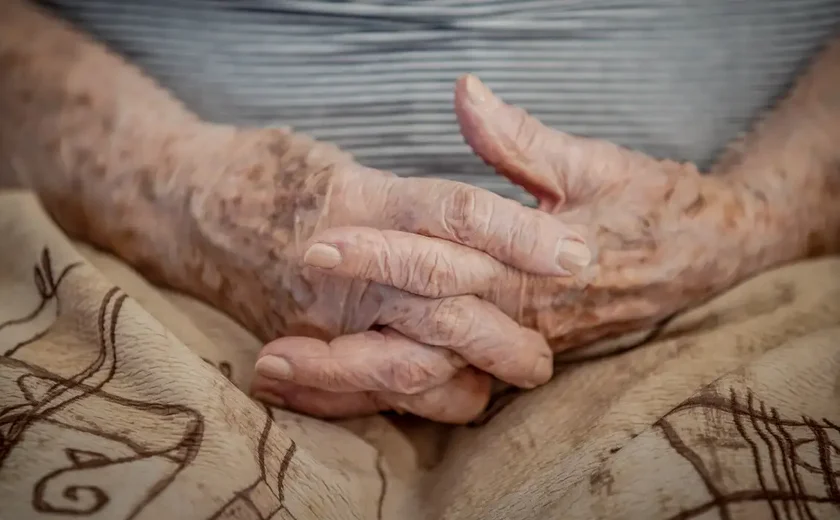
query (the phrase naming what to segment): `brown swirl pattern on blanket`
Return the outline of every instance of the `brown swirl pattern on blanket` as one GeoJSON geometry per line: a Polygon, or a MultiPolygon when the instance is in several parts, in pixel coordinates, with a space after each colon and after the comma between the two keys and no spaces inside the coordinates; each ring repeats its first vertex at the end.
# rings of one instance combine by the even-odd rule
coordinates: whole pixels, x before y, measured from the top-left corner
{"type": "Polygon", "coordinates": [[[840,259],[827,259],[769,272],[694,310],[622,344],[590,349],[558,362],[558,374],[550,384],[530,392],[501,391],[482,420],[461,429],[414,420],[377,417],[331,424],[255,404],[238,388],[247,388],[259,342],[230,319],[194,300],[152,286],[118,261],[84,246],[71,244],[48,220],[32,196],[22,191],[0,194],[0,383],[0,518],[192,519],[424,519],[639,518],[801,519],[838,518],[840,506],[840,259]]]}

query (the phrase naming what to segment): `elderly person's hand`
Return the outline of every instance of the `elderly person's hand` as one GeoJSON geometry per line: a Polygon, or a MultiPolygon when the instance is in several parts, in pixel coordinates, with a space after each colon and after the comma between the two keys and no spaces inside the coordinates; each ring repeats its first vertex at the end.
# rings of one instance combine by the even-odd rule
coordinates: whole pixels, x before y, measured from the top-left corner
{"type": "MultiPolygon", "coordinates": [[[[458,279],[454,271],[461,265],[493,274],[471,279],[461,290],[497,307],[519,324],[540,331],[555,352],[611,336],[647,327],[731,285],[755,268],[772,236],[772,223],[757,196],[726,177],[701,175],[693,165],[656,159],[606,142],[575,137],[547,128],[520,109],[504,104],[473,76],[466,76],[456,85],[456,111],[465,139],[475,152],[496,170],[538,197],[540,210],[582,233],[595,254],[594,264],[573,278],[546,274],[530,274],[505,268],[477,250],[464,249],[457,263],[437,262],[438,254],[417,255],[418,242],[386,240],[382,234],[365,230],[333,229],[316,236],[341,251],[342,261],[329,269],[331,274],[393,285],[413,294],[428,295],[427,279],[458,279]],[[405,258],[410,272],[424,273],[423,277],[394,276],[379,258],[405,258]]],[[[281,355],[293,369],[283,378],[259,379],[254,386],[260,395],[277,397],[290,408],[318,415],[337,417],[386,409],[415,411],[451,409],[460,406],[443,380],[453,372],[428,365],[428,371],[415,375],[439,386],[417,404],[410,393],[378,392],[370,377],[384,370],[399,373],[410,369],[414,354],[401,346],[358,343],[355,349],[338,337],[329,347],[304,349],[278,342],[266,346],[263,359],[281,355]]],[[[498,334],[496,327],[477,316],[465,315],[460,318],[472,326],[498,334]]],[[[488,214],[488,208],[476,203],[470,210],[480,215],[488,214]]],[[[433,252],[437,246],[430,244],[424,248],[433,252]]]]}
{"type": "Polygon", "coordinates": [[[474,77],[465,77],[458,83],[456,107],[463,135],[474,151],[496,170],[537,197],[541,209],[580,231],[592,248],[596,259],[584,275],[586,285],[555,277],[523,275],[510,288],[523,296],[520,301],[506,304],[504,298],[492,299],[522,324],[539,330],[549,341],[555,352],[607,337],[647,327],[731,285],[753,270],[753,263],[776,235],[765,202],[733,177],[701,174],[693,164],[657,159],[604,141],[575,137],[546,127],[522,110],[503,103],[474,77]]]}
{"type": "Polygon", "coordinates": [[[336,147],[282,130],[218,129],[218,135],[203,144],[209,155],[189,176],[175,178],[189,187],[188,235],[175,256],[166,279],[201,295],[235,316],[265,340],[277,338],[274,356],[263,357],[257,365],[259,374],[273,378],[294,378],[331,390],[363,389],[413,395],[413,402],[433,402],[441,398],[435,387],[447,382],[445,399],[454,406],[432,411],[407,404],[405,408],[441,421],[463,421],[480,412],[486,402],[489,380],[468,365],[519,387],[530,388],[548,381],[552,371],[551,352],[542,336],[519,325],[490,301],[476,297],[487,287],[523,271],[563,277],[587,264],[589,256],[583,241],[564,224],[543,213],[471,186],[443,180],[403,178],[362,167],[336,147]],[[347,269],[367,271],[369,277],[346,276],[347,269]],[[288,360],[279,355],[286,350],[303,354],[288,360]]]}
{"type": "Polygon", "coordinates": [[[458,406],[426,415],[442,421],[459,421],[480,411],[486,400],[488,380],[471,366],[522,388],[546,382],[552,373],[551,352],[542,336],[523,327],[475,293],[502,273],[523,271],[563,277],[591,258],[581,238],[550,216],[471,186],[437,179],[407,179],[362,167],[335,147],[286,130],[236,127],[205,122],[138,70],[29,2],[4,2],[0,24],[0,161],[8,161],[66,232],[118,255],[150,278],[199,297],[235,317],[264,341],[284,338],[277,344],[313,354],[369,349],[376,356],[363,356],[364,364],[318,365],[284,364],[280,357],[264,358],[258,366],[259,373],[299,377],[340,390],[360,386],[423,398],[423,392],[449,380],[449,399],[458,406]],[[344,256],[366,247],[379,247],[366,257],[383,277],[377,282],[340,275],[348,263],[344,256]],[[329,240],[333,228],[351,226],[358,237],[339,244],[329,240]]]}

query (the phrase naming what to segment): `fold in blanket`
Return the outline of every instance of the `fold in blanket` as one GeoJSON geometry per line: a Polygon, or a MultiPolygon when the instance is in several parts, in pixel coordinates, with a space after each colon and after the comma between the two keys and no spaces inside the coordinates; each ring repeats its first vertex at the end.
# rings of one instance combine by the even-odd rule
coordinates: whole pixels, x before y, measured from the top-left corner
{"type": "Polygon", "coordinates": [[[49,220],[31,194],[8,191],[0,196],[0,519],[61,518],[110,519],[480,519],[840,518],[840,258],[812,261],[766,273],[672,321],[637,348],[560,363],[554,381],[534,391],[499,395],[490,412],[477,424],[456,428],[403,418],[391,421],[381,416],[332,424],[260,405],[245,396],[259,342],[230,319],[195,300],[150,285],[118,260],[68,240],[49,220]]]}

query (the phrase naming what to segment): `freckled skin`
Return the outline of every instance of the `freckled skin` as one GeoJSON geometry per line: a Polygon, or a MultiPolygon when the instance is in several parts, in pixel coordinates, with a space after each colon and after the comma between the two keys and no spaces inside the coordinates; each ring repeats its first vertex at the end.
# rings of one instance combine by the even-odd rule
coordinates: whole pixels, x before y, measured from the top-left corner
{"type": "MultiPolygon", "coordinates": [[[[293,269],[299,247],[317,228],[355,213],[362,200],[324,207],[334,189],[336,198],[365,197],[335,179],[337,170],[357,168],[350,156],[333,146],[281,129],[243,129],[205,124],[137,70],[24,3],[10,2],[2,7],[4,37],[0,42],[0,110],[5,115],[0,130],[0,157],[7,158],[22,180],[37,191],[48,211],[69,234],[118,254],[149,278],[197,295],[228,312],[266,341],[281,334],[332,337],[347,331],[367,330],[377,318],[378,289],[363,281],[327,283],[325,275],[293,269]],[[332,311],[335,304],[362,309],[351,317],[332,311]],[[40,35],[29,45],[20,44],[32,34],[40,35]]],[[[367,169],[358,175],[388,175],[367,169]]]]}
{"type": "Polygon", "coordinates": [[[456,105],[466,140],[492,167],[533,192],[543,202],[541,206],[569,224],[582,226],[597,259],[584,275],[588,282],[584,287],[568,279],[525,276],[526,292],[513,308],[503,296],[497,303],[509,313],[518,313],[522,324],[540,331],[557,351],[647,327],[680,310],[698,303],[767,268],[813,255],[836,253],[840,248],[840,121],[840,38],[829,43],[779,106],[757,124],[753,132],[732,146],[708,175],[701,175],[693,165],[653,158],[603,142],[577,138],[547,129],[518,109],[498,106],[484,113],[464,103],[456,105]]]}
{"type": "MultiPolygon", "coordinates": [[[[348,217],[354,211],[341,201],[347,197],[347,183],[337,174],[358,168],[347,154],[330,145],[314,141],[304,136],[281,131],[238,131],[225,153],[227,167],[214,177],[201,175],[201,187],[196,187],[190,200],[189,217],[193,231],[190,243],[201,255],[201,274],[172,277],[189,280],[188,287],[219,306],[234,306],[236,316],[265,340],[286,334],[326,339],[345,333],[366,330],[375,323],[382,298],[379,288],[364,281],[335,280],[321,272],[298,267],[304,244],[316,231],[348,217]],[[337,304],[357,311],[351,316],[334,311],[337,304]]],[[[363,174],[386,176],[379,172],[370,171],[363,174]]]]}
{"type": "Polygon", "coordinates": [[[727,182],[703,177],[689,165],[659,164],[652,160],[631,183],[618,183],[615,189],[607,190],[589,204],[557,213],[558,219],[587,226],[598,253],[596,262],[585,275],[590,281],[582,288],[562,279],[539,280],[529,277],[523,305],[523,324],[538,330],[546,336],[555,351],[647,327],[687,306],[695,304],[734,284],[755,268],[750,259],[744,257],[744,238],[748,236],[752,223],[747,215],[750,202],[731,189],[727,182]]]}
{"type": "MultiPolygon", "coordinates": [[[[38,192],[49,212],[68,233],[119,254],[148,277],[191,292],[225,309],[266,340],[283,333],[325,334],[294,321],[314,302],[316,287],[304,277],[290,283],[288,292],[276,286],[291,261],[280,246],[294,245],[292,232],[305,239],[313,230],[295,227],[295,215],[319,210],[332,184],[331,174],[338,163],[348,162],[350,157],[333,147],[279,130],[246,130],[203,124],[181,104],[132,67],[29,6],[13,1],[0,8],[4,35],[0,43],[0,113],[0,154],[27,184],[38,192]]],[[[323,295],[360,300],[367,283],[348,283],[343,293],[323,295]]],[[[341,323],[324,323],[330,334],[341,332],[341,323]]]]}
{"type": "MultiPolygon", "coordinates": [[[[735,143],[709,175],[701,175],[693,165],[656,159],[603,142],[577,138],[547,129],[522,111],[495,101],[479,106],[470,104],[465,80],[456,87],[456,109],[465,139],[482,158],[508,178],[530,190],[540,201],[540,207],[567,223],[583,230],[596,261],[576,279],[528,275],[502,276],[481,295],[521,323],[544,334],[555,352],[644,329],[680,310],[699,303],[768,268],[807,257],[840,251],[840,97],[840,43],[837,39],[820,54],[789,95],[742,141],[735,143]]],[[[287,386],[276,390],[282,395],[295,395],[303,390],[287,386]]],[[[329,415],[340,416],[349,413],[349,408],[331,407],[329,415]]],[[[299,409],[309,409],[311,403],[298,399],[292,403],[299,409]]],[[[324,399],[316,393],[311,400],[324,399]]]]}
{"type": "MultiPolygon", "coordinates": [[[[381,347],[369,362],[371,374],[339,374],[349,380],[369,381],[392,391],[390,397],[367,400],[363,406],[384,404],[442,420],[461,422],[480,412],[488,396],[489,373],[518,386],[533,387],[551,376],[550,350],[542,336],[520,326],[489,303],[443,286],[469,276],[469,265],[456,262],[460,251],[480,251],[496,271],[563,272],[555,252],[556,244],[572,237],[570,231],[548,216],[470,186],[436,179],[404,179],[363,167],[335,147],[286,130],[237,128],[203,122],[137,69],[26,1],[10,0],[0,6],[0,159],[39,195],[46,209],[68,234],[116,254],[153,281],[183,290],[225,311],[267,342],[281,336],[297,352],[309,352],[302,340],[343,338],[345,344],[366,346],[371,326],[381,331],[381,347]],[[383,266],[390,277],[382,283],[338,277],[300,264],[307,242],[317,231],[348,225],[375,231],[387,230],[448,245],[446,258],[438,257],[437,263],[454,267],[455,272],[423,281],[436,294],[420,296],[396,289],[388,280],[415,280],[419,273],[407,269],[412,258],[392,257],[383,266]],[[490,223],[479,220],[498,213],[511,216],[490,223]],[[454,408],[436,401],[446,394],[454,408]],[[398,344],[400,357],[386,350],[398,344]],[[487,372],[467,367],[466,360],[487,372]],[[436,383],[454,374],[442,387],[436,383]]],[[[333,358],[334,366],[353,368],[333,358]]]]}
{"type": "Polygon", "coordinates": [[[838,146],[840,139],[840,44],[830,45],[789,96],[748,138],[736,144],[711,176],[701,176],[693,166],[657,160],[603,143],[564,137],[558,145],[532,122],[494,130],[492,114],[466,113],[487,128],[471,136],[469,124],[463,129],[468,141],[493,166],[542,197],[541,208],[556,217],[537,219],[460,186],[423,184],[398,194],[391,175],[363,168],[337,148],[281,129],[242,129],[204,123],[151,80],[99,46],[21,0],[7,0],[0,5],[0,158],[38,193],[48,211],[68,233],[117,254],[149,278],[193,294],[230,314],[266,341],[282,335],[299,335],[331,342],[312,349],[266,346],[267,353],[304,356],[323,349],[334,371],[288,382],[257,382],[257,392],[281,398],[292,408],[323,416],[346,416],[397,408],[451,423],[469,420],[484,408],[490,379],[471,365],[526,387],[544,382],[551,373],[540,368],[549,352],[544,337],[556,351],[644,328],[680,309],[693,305],[764,269],[809,255],[837,252],[840,241],[838,146]],[[464,244],[457,255],[418,255],[416,246],[400,256],[394,242],[383,241],[386,255],[351,247],[344,254],[363,254],[358,264],[380,268],[381,282],[361,275],[348,280],[298,265],[306,241],[327,229],[346,225],[403,231],[446,239],[434,244],[452,254],[455,241],[464,244]],[[566,226],[547,225],[545,220],[578,226],[594,253],[594,264],[574,279],[519,265],[497,259],[552,256],[566,226]],[[512,223],[509,236],[497,227],[496,245],[483,233],[495,222],[512,223]],[[322,382],[343,384],[340,396],[312,389],[322,382]],[[452,204],[412,211],[416,203],[447,198],[452,204]],[[467,280],[471,289],[463,293],[450,288],[467,280]],[[421,292],[397,291],[400,285],[420,286],[421,292]],[[373,325],[384,327],[382,333],[365,332],[373,325]],[[443,215],[443,221],[428,221],[428,214],[443,215]],[[342,356],[352,356],[355,363],[341,363],[342,356]],[[410,199],[418,191],[430,199],[410,199]]]}

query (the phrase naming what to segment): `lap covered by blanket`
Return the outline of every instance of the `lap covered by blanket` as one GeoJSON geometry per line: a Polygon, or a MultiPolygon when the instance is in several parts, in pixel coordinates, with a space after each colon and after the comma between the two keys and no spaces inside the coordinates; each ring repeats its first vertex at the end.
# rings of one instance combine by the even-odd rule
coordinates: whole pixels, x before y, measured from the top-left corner
{"type": "Polygon", "coordinates": [[[559,358],[553,381],[531,392],[497,394],[487,414],[472,425],[455,427],[381,416],[331,423],[260,405],[246,395],[259,342],[229,318],[198,301],[154,287],[117,259],[67,239],[26,191],[0,192],[0,518],[187,519],[620,519],[840,518],[840,257],[809,261],[768,272],[667,323],[639,347],[579,351],[574,358],[559,358]]]}

